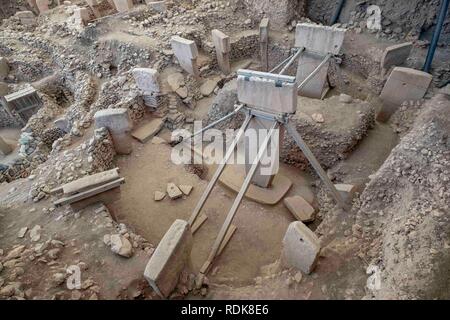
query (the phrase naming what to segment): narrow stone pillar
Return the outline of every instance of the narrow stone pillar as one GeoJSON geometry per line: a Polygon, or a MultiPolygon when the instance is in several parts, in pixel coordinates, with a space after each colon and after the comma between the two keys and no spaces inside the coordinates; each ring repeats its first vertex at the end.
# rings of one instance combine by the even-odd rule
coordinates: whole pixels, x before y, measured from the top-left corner
{"type": "Polygon", "coordinates": [[[231,73],[230,57],[231,47],[230,42],[230,38],[222,32],[216,29],[212,30],[212,39],[215,47],[216,55],[219,67],[224,74],[227,75],[231,73]]]}
{"type": "Polygon", "coordinates": [[[4,141],[4,140],[0,135],[0,155],[1,153],[4,157],[5,156],[9,154],[13,151],[12,147],[4,141]]]}
{"type": "Polygon", "coordinates": [[[269,71],[268,54],[269,31],[269,19],[267,18],[263,18],[260,23],[259,29],[260,41],[260,51],[261,67],[262,71],[269,71]]]}
{"type": "Polygon", "coordinates": [[[199,71],[197,63],[198,53],[197,47],[194,41],[182,38],[178,36],[173,36],[171,39],[171,43],[172,49],[180,64],[183,69],[198,79],[199,77],[199,71]]]}

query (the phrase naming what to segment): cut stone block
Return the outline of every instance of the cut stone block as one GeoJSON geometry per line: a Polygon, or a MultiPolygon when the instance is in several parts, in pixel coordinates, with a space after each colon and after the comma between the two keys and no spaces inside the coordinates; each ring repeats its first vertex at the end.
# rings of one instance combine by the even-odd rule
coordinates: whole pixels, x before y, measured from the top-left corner
{"type": "Polygon", "coordinates": [[[151,8],[156,11],[161,13],[162,12],[166,11],[167,7],[166,6],[166,1],[153,1],[145,0],[146,4],[151,8]]]}
{"type": "Polygon", "coordinates": [[[190,231],[188,222],[181,220],[176,220],[161,240],[149,261],[144,272],[144,276],[152,288],[163,298],[167,298],[175,288],[178,282],[180,274],[190,259],[193,239],[190,231]]]}
{"type": "Polygon", "coordinates": [[[284,199],[284,204],[289,210],[299,221],[306,222],[310,222],[314,220],[315,216],[315,210],[303,197],[296,195],[298,196],[289,197],[284,199]]]}
{"type": "Polygon", "coordinates": [[[132,150],[130,130],[132,129],[132,121],[128,113],[128,109],[124,108],[115,108],[113,109],[106,109],[96,112],[94,116],[95,126],[96,129],[103,127],[106,127],[111,133],[116,151],[119,154],[129,154],[132,150]]]}
{"type": "Polygon", "coordinates": [[[182,38],[178,36],[173,36],[171,39],[171,43],[172,49],[180,64],[183,69],[187,72],[197,77],[199,76],[199,72],[198,68],[197,63],[198,52],[197,47],[194,41],[182,38]]]}
{"type": "Polygon", "coordinates": [[[154,200],[156,201],[160,201],[164,199],[166,195],[166,193],[164,192],[159,191],[155,191],[154,196],[154,200]]]}
{"type": "Polygon", "coordinates": [[[395,67],[391,73],[380,95],[381,100],[383,101],[383,105],[377,117],[378,120],[382,121],[386,121],[404,102],[408,103],[422,99],[427,91],[432,79],[432,75],[425,72],[409,68],[401,67],[395,67]]]}
{"type": "Polygon", "coordinates": [[[318,52],[324,54],[332,53],[333,54],[338,54],[342,46],[344,39],[346,29],[307,23],[300,23],[302,24],[297,24],[295,38],[295,47],[303,47],[307,50],[318,52]]]}
{"type": "Polygon", "coordinates": [[[168,183],[167,188],[167,192],[170,198],[173,200],[180,198],[183,194],[177,186],[173,183],[168,183]]]}
{"type": "Polygon", "coordinates": [[[132,71],[135,81],[139,89],[147,93],[154,93],[152,92],[159,93],[160,91],[160,86],[158,80],[159,74],[157,70],[149,68],[134,68],[132,71]]]}
{"type": "Polygon", "coordinates": [[[345,202],[346,201],[351,201],[354,195],[357,190],[357,188],[355,185],[349,184],[335,184],[335,187],[341,195],[345,202]]]}
{"type": "Polygon", "coordinates": [[[31,11],[18,11],[20,12],[16,12],[15,16],[19,19],[22,25],[35,25],[36,23],[36,18],[33,12],[31,11]]]}
{"type": "Polygon", "coordinates": [[[82,210],[85,208],[94,204],[100,203],[107,204],[120,200],[121,196],[121,189],[120,187],[116,187],[114,188],[106,191],[84,199],[71,203],[70,204],[70,208],[75,212],[82,210]]]}
{"type": "Polygon", "coordinates": [[[189,185],[180,185],[178,186],[181,191],[186,195],[189,195],[191,192],[193,188],[193,186],[189,185]]]}
{"type": "Polygon", "coordinates": [[[138,128],[131,133],[132,136],[142,143],[145,143],[151,139],[163,128],[164,124],[163,120],[161,119],[153,119],[148,123],[138,128]]]}
{"type": "Polygon", "coordinates": [[[9,64],[6,58],[2,57],[0,57],[0,80],[4,80],[8,75],[10,68],[9,69],[9,64]]]}
{"type": "Polygon", "coordinates": [[[133,8],[133,1],[131,0],[114,0],[114,4],[117,11],[120,12],[127,12],[133,8]]]}
{"type": "Polygon", "coordinates": [[[400,65],[404,63],[409,56],[412,49],[412,42],[408,42],[406,43],[398,44],[386,48],[383,54],[381,61],[381,68],[385,69],[389,69],[390,67],[400,65]]]}
{"type": "Polygon", "coordinates": [[[118,167],[110,170],[97,173],[92,175],[86,176],[76,180],[63,185],[62,190],[64,195],[72,195],[76,193],[80,193],[89,189],[93,188],[120,178],[118,171],[118,167]]]}
{"type": "Polygon", "coordinates": [[[316,265],[321,249],[320,242],[316,235],[305,225],[300,221],[295,221],[290,224],[284,237],[283,242],[282,255],[281,259],[284,266],[294,268],[307,274],[311,273],[316,265]]]}
{"type": "Polygon", "coordinates": [[[5,156],[9,154],[13,151],[12,147],[7,143],[6,143],[4,139],[0,136],[0,155],[1,153],[4,157],[5,156]]]}
{"type": "Polygon", "coordinates": [[[276,113],[293,113],[296,111],[297,103],[297,89],[294,77],[280,75],[276,75],[248,70],[239,70],[238,73],[237,85],[238,99],[240,102],[267,112],[276,113]],[[272,78],[266,78],[265,75],[270,75],[272,78]],[[253,76],[245,76],[246,72],[253,76]]]}
{"type": "Polygon", "coordinates": [[[222,32],[216,29],[212,30],[212,39],[215,47],[217,60],[219,67],[223,73],[227,75],[231,72],[230,58],[229,53],[230,55],[231,49],[230,38],[222,32]]]}
{"type": "Polygon", "coordinates": [[[200,93],[204,96],[209,96],[213,93],[215,88],[216,88],[218,82],[215,80],[208,79],[201,85],[200,89],[200,93]]]}

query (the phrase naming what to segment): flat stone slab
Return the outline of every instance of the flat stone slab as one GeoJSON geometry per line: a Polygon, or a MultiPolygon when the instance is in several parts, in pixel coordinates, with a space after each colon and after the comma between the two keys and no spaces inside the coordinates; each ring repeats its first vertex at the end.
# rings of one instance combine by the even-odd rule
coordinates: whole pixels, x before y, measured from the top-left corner
{"type": "Polygon", "coordinates": [[[132,71],[136,84],[141,91],[148,92],[153,92],[160,93],[160,87],[158,78],[159,74],[156,69],[146,68],[134,68],[132,71]]]}
{"type": "Polygon", "coordinates": [[[126,132],[132,128],[132,122],[130,116],[129,118],[128,109],[124,108],[112,108],[108,109],[104,109],[96,112],[94,116],[95,128],[105,127],[110,130],[112,134],[116,133],[126,132]]]}
{"type": "Polygon", "coordinates": [[[291,267],[301,271],[307,274],[311,273],[317,262],[321,247],[320,242],[316,235],[304,224],[300,221],[295,221],[290,224],[283,239],[283,244],[281,260],[283,265],[287,267],[291,267]]]}
{"type": "Polygon", "coordinates": [[[132,137],[136,138],[136,139],[142,143],[145,143],[154,137],[162,128],[164,124],[163,120],[161,119],[152,119],[150,122],[142,126],[131,132],[132,137]]]}
{"type": "Polygon", "coordinates": [[[144,272],[144,276],[152,288],[163,298],[167,298],[175,288],[178,282],[180,274],[185,266],[189,262],[193,239],[190,231],[188,222],[177,219],[172,225],[161,240],[149,261],[144,272]]]}
{"type": "Polygon", "coordinates": [[[183,194],[179,188],[173,183],[168,183],[167,186],[167,193],[172,200],[174,200],[180,198],[183,194]]]}
{"type": "Polygon", "coordinates": [[[96,187],[108,182],[110,182],[119,178],[118,168],[114,168],[114,169],[98,173],[88,176],[79,179],[68,183],[62,186],[63,193],[66,195],[70,195],[88,190],[88,189],[96,187]]]}
{"type": "Polygon", "coordinates": [[[196,60],[198,56],[198,52],[197,47],[194,41],[187,39],[182,38],[178,36],[173,36],[171,39],[171,43],[172,49],[180,64],[183,69],[192,75],[197,76],[199,72],[197,67],[196,60]]]}
{"type": "Polygon", "coordinates": [[[316,210],[301,196],[297,195],[292,197],[288,197],[284,199],[284,204],[288,209],[294,216],[297,220],[304,222],[310,222],[314,220],[316,210]]]}
{"type": "Polygon", "coordinates": [[[383,105],[377,117],[378,120],[385,121],[404,103],[408,103],[422,99],[427,91],[432,79],[432,75],[425,72],[409,68],[401,67],[395,67],[392,71],[381,92],[380,97],[383,102],[383,105]]]}
{"type": "Polygon", "coordinates": [[[303,47],[310,50],[324,54],[330,53],[334,54],[338,54],[343,44],[346,29],[307,23],[302,23],[296,25],[295,42],[295,47],[303,47]]]}
{"type": "MultiPolygon", "coordinates": [[[[275,205],[277,203],[286,195],[292,185],[291,179],[277,173],[273,180],[270,188],[262,188],[252,184],[251,183],[246,193],[245,197],[256,202],[263,204],[275,205]]],[[[227,165],[219,179],[219,180],[223,185],[236,192],[239,192],[245,178],[245,167],[242,165],[227,165]]]]}
{"type": "Polygon", "coordinates": [[[409,56],[411,52],[412,48],[412,42],[408,42],[399,44],[387,47],[383,53],[381,60],[381,68],[388,69],[393,66],[397,66],[403,64],[409,56]]]}

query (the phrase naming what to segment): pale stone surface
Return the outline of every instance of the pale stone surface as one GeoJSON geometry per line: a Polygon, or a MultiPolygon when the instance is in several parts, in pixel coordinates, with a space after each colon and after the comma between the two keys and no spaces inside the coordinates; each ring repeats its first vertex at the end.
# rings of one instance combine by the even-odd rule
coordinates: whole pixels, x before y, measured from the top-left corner
{"type": "Polygon", "coordinates": [[[263,71],[267,72],[269,68],[268,57],[268,53],[269,31],[269,19],[267,18],[263,18],[260,23],[259,28],[260,53],[261,64],[262,70],[263,71]]]}
{"type": "Polygon", "coordinates": [[[75,20],[83,24],[87,24],[90,20],[90,17],[89,12],[87,8],[78,8],[74,9],[74,16],[75,20]]]}
{"type": "Polygon", "coordinates": [[[31,241],[36,242],[40,240],[41,236],[41,226],[39,225],[35,225],[30,231],[30,235],[31,241]]]}
{"type": "Polygon", "coordinates": [[[49,10],[49,0],[36,0],[36,5],[40,13],[43,13],[49,10]]]}
{"type": "Polygon", "coordinates": [[[229,53],[230,55],[231,49],[230,38],[222,32],[216,29],[212,30],[212,37],[213,43],[215,47],[216,55],[219,67],[225,75],[229,74],[231,71],[230,58],[229,53]]]}
{"type": "Polygon", "coordinates": [[[133,8],[133,1],[131,0],[114,0],[114,4],[117,11],[120,12],[126,12],[133,8]]]}
{"type": "MultiPolygon", "coordinates": [[[[276,78],[281,80],[282,84],[279,86],[276,85],[276,81],[271,79],[266,79],[256,76],[247,77],[242,75],[238,75],[237,83],[238,99],[241,103],[247,104],[262,110],[274,113],[295,113],[297,106],[297,90],[294,77],[284,76],[279,76],[276,78]],[[292,83],[285,81],[284,80],[292,81],[292,83]]],[[[251,72],[255,74],[259,73],[247,70],[239,70],[239,72],[251,72]]]]}
{"type": "Polygon", "coordinates": [[[339,97],[339,102],[346,103],[351,103],[353,100],[353,98],[349,95],[342,93],[341,93],[339,97]]]}
{"type": "Polygon", "coordinates": [[[167,7],[166,6],[166,1],[153,1],[145,0],[146,4],[151,8],[156,11],[161,13],[162,12],[166,11],[167,7]]]}
{"type": "Polygon", "coordinates": [[[23,238],[28,230],[28,227],[24,227],[20,229],[18,233],[18,238],[23,238]]]}
{"type": "Polygon", "coordinates": [[[177,73],[173,73],[168,76],[167,81],[172,90],[175,91],[181,87],[185,85],[185,80],[183,74],[176,72],[177,73]]]}
{"type": "MultiPolygon", "coordinates": [[[[317,99],[323,99],[329,89],[329,87],[327,79],[330,62],[327,62],[315,76],[313,77],[298,91],[301,96],[317,99]]],[[[323,60],[323,56],[320,56],[314,53],[305,52],[300,56],[296,75],[297,85],[298,85],[310,75],[323,60]]]]}
{"type": "Polygon", "coordinates": [[[159,74],[157,70],[149,68],[134,68],[132,71],[136,84],[139,89],[147,93],[154,93],[152,92],[159,93],[160,91],[160,87],[158,78],[159,74]]]}
{"type": "Polygon", "coordinates": [[[81,178],[71,182],[67,183],[62,186],[63,194],[66,195],[71,195],[77,193],[79,193],[106,183],[116,180],[120,178],[117,168],[115,168],[110,170],[97,173],[87,176],[81,178]]]}
{"type": "Polygon", "coordinates": [[[67,133],[70,132],[70,124],[66,117],[61,117],[63,118],[59,118],[54,121],[54,125],[58,128],[67,133]]]}
{"type": "Polygon", "coordinates": [[[5,79],[8,75],[9,71],[9,64],[6,58],[2,57],[0,57],[0,80],[1,80],[5,79]]]}
{"type": "Polygon", "coordinates": [[[156,201],[160,201],[164,199],[166,195],[166,193],[164,192],[159,191],[155,191],[154,194],[154,200],[156,201]]]}
{"type": "Polygon", "coordinates": [[[131,133],[133,137],[140,141],[141,143],[145,143],[155,136],[162,128],[164,124],[163,120],[158,118],[154,119],[153,119],[148,123],[143,125],[138,128],[131,133]]]}
{"type": "Polygon", "coordinates": [[[353,197],[355,193],[357,190],[356,186],[351,184],[335,184],[336,189],[339,191],[344,201],[350,201],[353,197]]]}
{"type": "Polygon", "coordinates": [[[300,221],[295,221],[290,224],[285,235],[283,240],[282,257],[281,257],[283,265],[287,267],[293,267],[307,274],[311,273],[317,262],[321,248],[319,239],[317,237],[309,228],[300,221]]]}
{"type": "Polygon", "coordinates": [[[217,81],[215,80],[208,79],[201,85],[200,90],[201,94],[206,97],[212,94],[217,85],[217,81]]]}
{"type": "Polygon", "coordinates": [[[172,49],[179,62],[181,67],[187,72],[198,78],[199,72],[197,62],[198,52],[197,47],[194,41],[182,38],[178,36],[173,36],[171,39],[171,43],[172,49]]]}
{"type": "Polygon", "coordinates": [[[185,221],[181,220],[176,220],[161,240],[149,261],[145,269],[144,276],[152,288],[161,296],[165,298],[174,290],[178,282],[180,274],[190,259],[190,255],[192,247],[192,235],[189,228],[189,224],[185,221]]]}
{"type": "Polygon", "coordinates": [[[292,197],[288,197],[284,199],[284,204],[289,210],[299,221],[306,222],[310,222],[314,220],[315,216],[315,209],[302,197],[297,195],[292,197]]]}
{"type": "Polygon", "coordinates": [[[172,200],[179,198],[183,195],[183,194],[177,186],[173,183],[168,183],[167,186],[167,193],[172,200]]]}
{"type": "Polygon", "coordinates": [[[4,156],[8,155],[9,154],[13,151],[12,147],[7,143],[6,143],[4,139],[0,136],[0,154],[4,156]]]}
{"type": "Polygon", "coordinates": [[[377,117],[378,120],[382,121],[386,121],[390,116],[395,111],[404,103],[408,103],[412,101],[416,101],[422,99],[427,91],[432,79],[432,75],[425,72],[409,68],[401,67],[395,67],[392,71],[381,92],[380,97],[383,102],[383,105],[377,117]]]}
{"type": "Polygon", "coordinates": [[[384,52],[381,61],[381,67],[384,69],[388,69],[393,66],[401,65],[405,62],[411,52],[412,48],[412,42],[408,42],[399,44],[387,47],[384,52]]]}
{"type": "Polygon", "coordinates": [[[180,185],[178,186],[181,191],[186,195],[189,195],[191,192],[193,188],[193,186],[189,185],[180,185]]]}
{"type": "Polygon", "coordinates": [[[338,54],[342,46],[344,39],[346,29],[307,23],[300,23],[302,24],[297,24],[295,38],[295,47],[303,47],[309,50],[326,54],[330,53],[334,54],[338,54]]]}
{"type": "Polygon", "coordinates": [[[95,128],[97,129],[102,127],[106,127],[111,133],[116,151],[119,154],[129,154],[132,150],[130,130],[132,129],[132,122],[127,109],[123,108],[117,108],[113,109],[106,109],[98,111],[94,114],[95,128]]]}
{"type": "Polygon", "coordinates": [[[131,257],[133,253],[132,246],[129,240],[123,236],[119,234],[114,234],[110,236],[110,241],[111,251],[119,255],[127,258],[131,257]]]}

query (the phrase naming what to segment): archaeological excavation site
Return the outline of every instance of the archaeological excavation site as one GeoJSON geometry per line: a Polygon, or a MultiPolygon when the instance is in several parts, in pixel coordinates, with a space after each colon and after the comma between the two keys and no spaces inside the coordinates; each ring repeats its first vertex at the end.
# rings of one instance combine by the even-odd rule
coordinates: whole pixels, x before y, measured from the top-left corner
{"type": "Polygon", "coordinates": [[[178,300],[191,305],[186,312],[195,315],[205,311],[192,306],[222,300],[450,300],[450,27],[449,0],[165,0],[0,0],[0,300],[178,300]]]}

